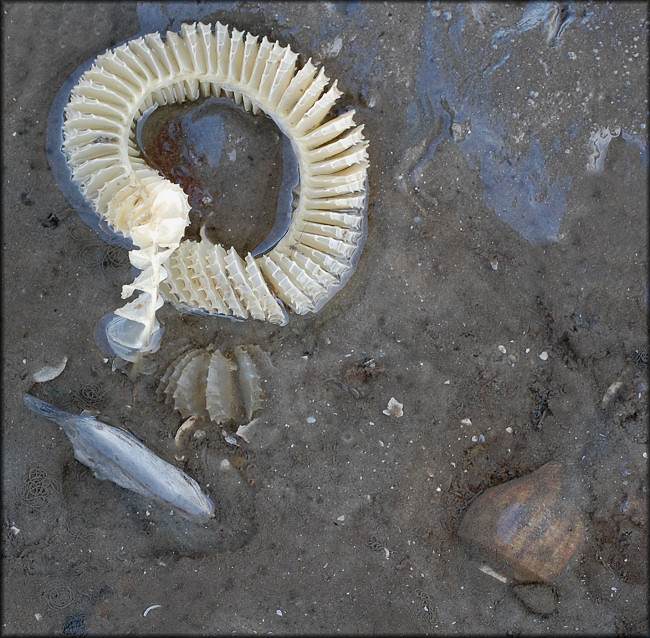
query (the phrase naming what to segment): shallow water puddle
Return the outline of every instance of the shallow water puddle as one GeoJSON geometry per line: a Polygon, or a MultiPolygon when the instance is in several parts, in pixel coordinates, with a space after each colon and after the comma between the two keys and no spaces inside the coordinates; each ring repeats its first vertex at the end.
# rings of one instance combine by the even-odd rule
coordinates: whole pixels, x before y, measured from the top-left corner
{"type": "MultiPolygon", "coordinates": [[[[597,40],[598,23],[606,19],[607,8],[585,9],[580,23],[571,4],[531,3],[522,9],[522,17],[513,27],[499,18],[499,5],[474,3],[457,5],[452,11],[429,8],[425,18],[420,66],[416,79],[416,94],[408,106],[410,136],[416,145],[429,136],[419,160],[412,164],[409,177],[412,183],[422,191],[432,187],[418,183],[418,174],[433,157],[439,144],[444,140],[457,144],[470,168],[477,170],[483,185],[483,201],[498,217],[531,243],[556,241],[560,235],[560,226],[567,209],[567,196],[575,180],[590,172],[603,170],[607,145],[597,134],[611,124],[592,120],[591,104],[598,86],[581,85],[576,73],[593,60],[578,57],[571,47],[584,49],[583,41],[597,40]],[[542,93],[538,91],[553,75],[557,76],[556,85],[575,84],[576,90],[568,95],[559,91],[542,93]],[[540,50],[538,64],[523,66],[524,38],[540,50]],[[483,40],[484,47],[467,46],[469,38],[483,40]],[[573,117],[559,119],[563,110],[575,111],[573,117]]],[[[645,126],[640,118],[622,123],[620,137],[639,152],[642,161],[647,164],[647,147],[637,133],[645,126]]]]}
{"type": "Polygon", "coordinates": [[[216,243],[223,242],[236,248],[239,252],[259,254],[271,248],[288,229],[292,212],[292,191],[299,183],[298,165],[290,143],[270,119],[262,115],[252,116],[227,98],[211,98],[200,102],[162,107],[152,112],[140,129],[139,144],[148,162],[174,183],[179,184],[188,195],[192,209],[190,213],[191,225],[186,232],[186,238],[198,240],[200,227],[204,225],[207,237],[216,243]]]}

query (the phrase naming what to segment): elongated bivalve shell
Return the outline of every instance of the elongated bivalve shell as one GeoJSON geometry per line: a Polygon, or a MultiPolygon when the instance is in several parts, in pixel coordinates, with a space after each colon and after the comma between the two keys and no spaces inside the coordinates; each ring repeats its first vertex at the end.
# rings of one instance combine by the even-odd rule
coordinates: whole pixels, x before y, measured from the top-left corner
{"type": "Polygon", "coordinates": [[[199,521],[207,521],[214,516],[214,502],[201,491],[196,481],[180,470],[154,454],[137,438],[125,431],[106,424],[86,414],[74,415],[25,393],[24,402],[27,407],[41,416],[59,424],[72,442],[76,459],[93,470],[97,478],[109,480],[125,488],[167,504],[187,517],[199,521]]]}
{"type": "Polygon", "coordinates": [[[574,555],[584,538],[585,526],[579,503],[579,487],[576,483],[576,475],[563,463],[552,461],[527,476],[490,488],[474,501],[464,516],[457,535],[477,552],[489,564],[503,568],[517,579],[524,581],[551,581],[561,573],[574,555]]]}

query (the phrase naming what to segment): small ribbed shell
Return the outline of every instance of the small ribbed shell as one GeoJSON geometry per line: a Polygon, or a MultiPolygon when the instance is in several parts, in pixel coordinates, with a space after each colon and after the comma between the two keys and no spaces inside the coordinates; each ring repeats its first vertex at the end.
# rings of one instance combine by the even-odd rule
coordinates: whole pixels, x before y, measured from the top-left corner
{"type": "Polygon", "coordinates": [[[160,381],[158,392],[165,395],[167,404],[172,405],[185,418],[194,417],[213,421],[218,424],[232,423],[243,410],[249,422],[263,404],[264,396],[260,377],[257,368],[245,346],[237,346],[234,350],[234,360],[211,348],[194,348],[180,354],[169,366],[160,381]]]}
{"type": "Polygon", "coordinates": [[[299,314],[316,311],[342,286],[355,265],[364,240],[368,154],[362,126],[354,124],[354,110],[326,119],[342,92],[309,60],[298,69],[297,54],[288,47],[219,24],[183,23],[180,34],[169,31],[164,38],[157,32],[137,38],[99,56],[74,88],[64,114],[63,147],[74,180],[99,215],[116,231],[130,237],[140,249],[132,251],[131,263],[148,273],[123,289],[123,299],[140,290],[142,301],[132,302],[116,313],[150,327],[161,295],[180,309],[281,323],[287,323],[282,302],[299,314]],[[207,241],[181,241],[189,221],[187,197],[183,191],[146,164],[135,139],[135,124],[150,107],[221,95],[227,96],[254,114],[261,112],[271,117],[291,142],[301,176],[289,232],[266,254],[255,258],[207,241]]]}

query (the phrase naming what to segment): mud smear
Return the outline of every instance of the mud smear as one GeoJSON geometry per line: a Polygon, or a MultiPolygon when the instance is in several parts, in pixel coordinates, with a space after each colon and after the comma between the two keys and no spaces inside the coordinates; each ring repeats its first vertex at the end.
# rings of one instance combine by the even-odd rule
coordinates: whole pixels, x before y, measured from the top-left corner
{"type": "Polygon", "coordinates": [[[214,243],[235,247],[239,254],[252,252],[254,256],[272,248],[288,229],[293,208],[293,191],[299,180],[297,162],[289,141],[277,128],[270,118],[254,116],[233,104],[231,99],[213,97],[191,105],[172,105],[157,109],[142,123],[139,144],[147,161],[169,180],[180,185],[187,194],[191,208],[190,223],[185,238],[198,240],[200,229],[204,226],[207,237],[214,243]]]}

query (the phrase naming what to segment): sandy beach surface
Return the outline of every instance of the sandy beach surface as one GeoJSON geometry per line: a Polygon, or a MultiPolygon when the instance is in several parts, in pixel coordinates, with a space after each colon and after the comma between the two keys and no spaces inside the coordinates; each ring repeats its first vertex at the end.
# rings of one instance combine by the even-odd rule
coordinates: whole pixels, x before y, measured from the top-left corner
{"type": "MultiPolygon", "coordinates": [[[[638,635],[647,633],[648,165],[648,19],[646,3],[122,2],[3,2],[3,47],[3,499],[2,631],[3,635],[248,634],[638,635]],[[348,282],[317,314],[290,315],[287,326],[178,313],[169,303],[158,312],[166,330],[151,374],[130,381],[97,346],[92,336],[99,318],[123,304],[120,287],[132,280],[126,250],[106,243],[78,215],[49,164],[59,150],[47,119],[58,92],[83,64],[125,39],[198,21],[223,24],[290,45],[303,65],[310,57],[344,92],[336,107],[355,110],[369,143],[368,235],[357,269],[348,282]],[[77,460],[63,430],[24,408],[27,391],[77,415],[84,409],[135,434],[154,453],[192,476],[215,503],[217,517],[205,525],[187,521],[165,506],[96,477],[77,460]],[[230,357],[239,344],[247,347],[261,375],[265,401],[244,439],[234,433],[247,419],[221,426],[204,421],[178,461],[174,457],[174,436],[184,419],[157,391],[161,376],[182,348],[212,346],[230,357]],[[540,566],[553,561],[540,537],[556,529],[558,545],[575,533],[579,539],[556,577],[545,579],[540,566]],[[517,559],[533,571],[513,573],[498,550],[511,534],[525,534],[517,559]],[[496,523],[475,523],[471,542],[457,533],[467,512],[479,509],[496,523]],[[480,497],[496,486],[529,477],[511,485],[511,501],[491,504],[480,497]],[[42,375],[66,361],[62,374],[45,382],[42,375]],[[545,512],[532,528],[525,518],[530,511],[545,512]],[[402,410],[387,409],[392,397],[402,410]]],[[[205,193],[204,223],[225,243],[248,251],[273,225],[283,166],[281,136],[270,119],[202,104],[160,108],[147,124],[148,151],[163,161],[162,172],[188,167],[205,193]]]]}

